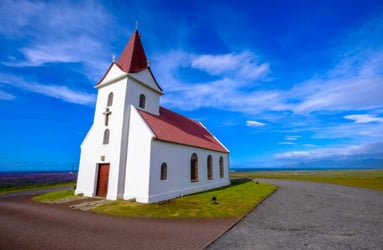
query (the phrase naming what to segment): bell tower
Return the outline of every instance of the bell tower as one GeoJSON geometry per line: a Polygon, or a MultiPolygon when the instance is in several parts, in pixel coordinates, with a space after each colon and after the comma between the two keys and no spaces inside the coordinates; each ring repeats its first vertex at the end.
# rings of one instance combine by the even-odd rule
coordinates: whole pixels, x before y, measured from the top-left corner
{"type": "MultiPolygon", "coordinates": [[[[81,146],[81,152],[79,178],[94,180],[87,183],[88,187],[83,188],[80,186],[76,189],[76,193],[81,193],[81,189],[88,190],[95,190],[90,194],[84,194],[90,196],[95,196],[102,180],[99,178],[100,166],[109,165],[109,171],[106,184],[104,182],[103,187],[107,185],[106,196],[109,199],[115,199],[122,198],[123,195],[129,134],[129,120],[132,109],[136,109],[143,110],[154,115],[159,115],[160,105],[160,96],[164,93],[154,77],[148,63],[142,44],[139,33],[136,29],[116,62],[112,62],[105,74],[96,86],[98,92],[93,124],[81,146]],[[89,178],[90,173],[95,178],[89,178]],[[87,172],[88,177],[82,176],[87,172]]],[[[88,181],[82,181],[82,185],[88,181]]]]}

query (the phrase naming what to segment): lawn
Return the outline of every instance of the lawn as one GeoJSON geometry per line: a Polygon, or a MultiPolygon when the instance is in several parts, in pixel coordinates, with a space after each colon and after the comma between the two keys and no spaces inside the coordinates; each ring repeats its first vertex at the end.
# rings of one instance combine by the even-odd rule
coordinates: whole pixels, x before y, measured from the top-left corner
{"type": "Polygon", "coordinates": [[[237,178],[241,177],[252,178],[261,178],[284,179],[293,180],[308,181],[328,183],[335,184],[365,188],[383,191],[383,170],[339,170],[335,171],[283,171],[247,172],[231,172],[231,178],[237,178]]]}
{"type": "Polygon", "coordinates": [[[70,199],[81,198],[81,196],[78,196],[74,195],[74,190],[62,190],[60,191],[50,192],[46,193],[33,197],[33,200],[37,201],[41,201],[43,202],[47,201],[51,201],[63,199],[70,199]]]}
{"type": "Polygon", "coordinates": [[[269,184],[261,183],[257,184],[251,181],[238,181],[232,181],[231,185],[227,187],[173,199],[168,202],[149,204],[144,204],[120,200],[116,201],[111,204],[97,207],[92,211],[100,213],[118,216],[156,218],[217,218],[240,217],[252,209],[263,200],[276,190],[276,186],[269,184]],[[217,197],[216,203],[212,202],[212,197],[217,197]]]}

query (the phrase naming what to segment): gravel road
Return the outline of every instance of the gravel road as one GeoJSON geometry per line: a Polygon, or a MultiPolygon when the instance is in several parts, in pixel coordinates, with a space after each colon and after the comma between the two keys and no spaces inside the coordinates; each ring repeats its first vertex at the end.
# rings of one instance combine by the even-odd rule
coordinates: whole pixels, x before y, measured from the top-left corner
{"type": "Polygon", "coordinates": [[[272,180],[259,180],[278,185],[279,189],[239,223],[210,246],[209,250],[216,249],[383,249],[383,192],[336,185],[294,181],[272,180]]]}

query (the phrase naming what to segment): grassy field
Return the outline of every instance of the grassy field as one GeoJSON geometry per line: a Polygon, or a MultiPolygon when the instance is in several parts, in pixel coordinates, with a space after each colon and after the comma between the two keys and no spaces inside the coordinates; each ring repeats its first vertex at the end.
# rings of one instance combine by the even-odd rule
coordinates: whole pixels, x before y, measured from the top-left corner
{"type": "Polygon", "coordinates": [[[12,193],[13,192],[19,192],[33,190],[48,188],[62,187],[67,186],[75,186],[76,183],[74,182],[68,182],[66,183],[47,184],[37,184],[25,186],[6,187],[0,187],[0,194],[12,193]]]}
{"type": "Polygon", "coordinates": [[[77,178],[77,173],[67,172],[43,172],[39,173],[0,173],[0,194],[30,190],[50,187],[69,186],[74,186],[77,178]]]}
{"type": "Polygon", "coordinates": [[[284,179],[293,180],[310,181],[344,185],[371,189],[383,191],[383,170],[342,170],[338,171],[281,171],[275,172],[271,171],[267,172],[235,172],[231,173],[231,178],[245,177],[248,178],[261,178],[284,179]]]}
{"type": "Polygon", "coordinates": [[[52,201],[67,198],[67,199],[76,198],[81,198],[81,196],[78,196],[74,195],[74,190],[63,190],[59,191],[51,192],[46,193],[33,197],[33,200],[38,201],[43,201],[41,202],[48,201],[52,201]]]}
{"type": "Polygon", "coordinates": [[[120,200],[108,205],[98,207],[93,210],[95,212],[119,216],[135,217],[156,218],[218,218],[239,217],[251,210],[259,203],[273,192],[277,188],[273,185],[269,184],[257,184],[251,181],[232,181],[231,185],[227,187],[201,193],[195,194],[173,199],[166,203],[144,204],[120,200]],[[217,199],[216,204],[211,201],[214,195],[217,199]]]}

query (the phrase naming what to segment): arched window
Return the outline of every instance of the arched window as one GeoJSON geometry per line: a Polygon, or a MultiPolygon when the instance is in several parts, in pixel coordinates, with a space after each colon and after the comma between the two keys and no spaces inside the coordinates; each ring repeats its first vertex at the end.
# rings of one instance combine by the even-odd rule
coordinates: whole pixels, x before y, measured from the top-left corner
{"type": "Polygon", "coordinates": [[[193,153],[191,157],[191,162],[190,166],[191,174],[191,182],[198,182],[198,157],[196,153],[193,153]]]}
{"type": "Polygon", "coordinates": [[[110,134],[109,129],[107,129],[104,131],[103,144],[109,144],[109,140],[110,134]]]}
{"type": "Polygon", "coordinates": [[[112,106],[113,102],[113,92],[112,92],[110,93],[109,93],[107,101],[107,106],[109,106],[107,107],[112,106]]]}
{"type": "Polygon", "coordinates": [[[161,164],[161,174],[160,179],[163,180],[167,180],[167,162],[166,164],[165,162],[161,164]]]}
{"type": "Polygon", "coordinates": [[[139,107],[143,109],[145,108],[146,100],[146,98],[144,94],[141,94],[139,100],[139,107]]]}
{"type": "Polygon", "coordinates": [[[219,160],[219,164],[220,178],[224,178],[224,161],[222,155],[219,160]]]}
{"type": "Polygon", "coordinates": [[[213,178],[213,167],[212,160],[213,160],[211,155],[209,155],[207,159],[207,176],[208,180],[212,180],[213,178]]]}

